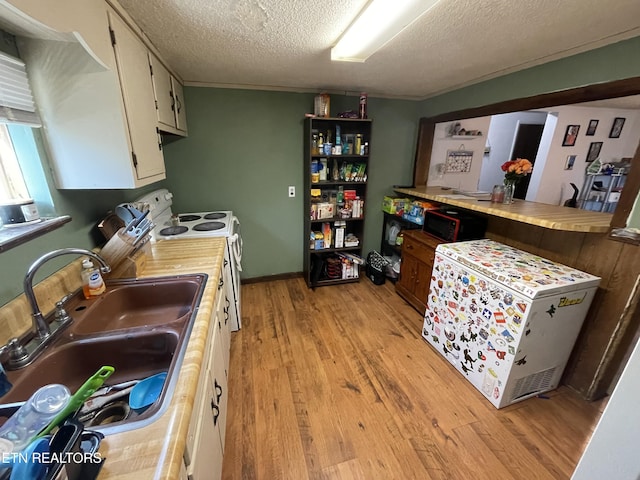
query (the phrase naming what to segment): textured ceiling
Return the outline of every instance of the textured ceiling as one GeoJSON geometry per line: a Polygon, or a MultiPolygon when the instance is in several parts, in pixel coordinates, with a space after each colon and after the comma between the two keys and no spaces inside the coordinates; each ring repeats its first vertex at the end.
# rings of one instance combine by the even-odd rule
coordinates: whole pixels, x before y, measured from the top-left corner
{"type": "Polygon", "coordinates": [[[344,92],[367,91],[369,95],[421,99],[494,77],[640,35],[640,0],[442,0],[364,63],[330,62],[330,49],[368,0],[118,0],[145,32],[164,58],[186,83],[251,88],[344,92]]]}

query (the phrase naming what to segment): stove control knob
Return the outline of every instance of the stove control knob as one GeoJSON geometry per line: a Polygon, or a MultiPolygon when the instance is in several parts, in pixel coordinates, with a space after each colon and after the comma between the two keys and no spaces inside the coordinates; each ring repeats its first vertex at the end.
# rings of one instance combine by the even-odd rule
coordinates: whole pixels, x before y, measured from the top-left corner
{"type": "Polygon", "coordinates": [[[165,200],[169,200],[172,199],[173,195],[171,192],[166,192],[164,196],[165,200]]]}

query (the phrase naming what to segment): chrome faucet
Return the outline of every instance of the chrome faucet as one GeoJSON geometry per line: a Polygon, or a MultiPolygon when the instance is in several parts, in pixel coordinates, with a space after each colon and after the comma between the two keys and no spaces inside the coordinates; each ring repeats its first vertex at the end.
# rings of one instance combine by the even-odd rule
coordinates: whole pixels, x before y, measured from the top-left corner
{"type": "Polygon", "coordinates": [[[31,307],[34,333],[41,343],[51,335],[51,330],[49,325],[46,321],[38,305],[33,289],[33,279],[36,272],[43,264],[52,259],[66,254],[85,255],[94,259],[101,265],[100,270],[103,273],[109,273],[111,269],[104,259],[96,253],[85,249],[77,248],[62,248],[64,249],[55,250],[43,255],[33,262],[29,268],[24,279],[24,294],[31,307]]]}

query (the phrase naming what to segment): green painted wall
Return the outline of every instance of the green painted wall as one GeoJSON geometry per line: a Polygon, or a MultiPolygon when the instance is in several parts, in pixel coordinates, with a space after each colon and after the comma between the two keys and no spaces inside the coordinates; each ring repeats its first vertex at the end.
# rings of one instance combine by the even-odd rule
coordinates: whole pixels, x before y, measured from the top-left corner
{"type": "MultiPolygon", "coordinates": [[[[174,211],[200,211],[208,209],[232,210],[239,219],[244,242],[243,277],[248,278],[301,271],[303,258],[303,126],[304,114],[313,110],[313,94],[189,87],[185,91],[188,118],[189,137],[165,146],[165,155],[169,188],[174,194],[174,211]],[[289,185],[296,186],[296,198],[288,199],[287,190],[289,185]]],[[[411,182],[417,127],[417,102],[369,98],[368,111],[373,120],[366,228],[364,247],[365,252],[379,247],[382,224],[381,202],[384,195],[391,193],[390,185],[411,182]]],[[[331,111],[334,115],[341,111],[357,108],[358,97],[331,95],[331,111]]]]}
{"type": "Polygon", "coordinates": [[[546,93],[599,83],[640,76],[640,36],[631,39],[517,72],[494,79],[476,84],[423,101],[419,107],[420,115],[426,117],[448,112],[546,93]]]}

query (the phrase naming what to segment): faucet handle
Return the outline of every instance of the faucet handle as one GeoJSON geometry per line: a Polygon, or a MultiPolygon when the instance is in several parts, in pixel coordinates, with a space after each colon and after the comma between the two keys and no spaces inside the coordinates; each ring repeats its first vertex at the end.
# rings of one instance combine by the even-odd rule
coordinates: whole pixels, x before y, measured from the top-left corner
{"type": "Polygon", "coordinates": [[[55,320],[61,323],[63,323],[71,319],[71,318],[67,312],[64,307],[64,303],[68,300],[70,296],[68,295],[64,297],[59,301],[57,303],[56,301],[55,320]]]}
{"type": "Polygon", "coordinates": [[[11,338],[7,344],[8,353],[9,357],[9,363],[12,364],[20,362],[28,357],[28,352],[26,348],[20,344],[18,338],[13,337],[15,338],[11,338]]]}

